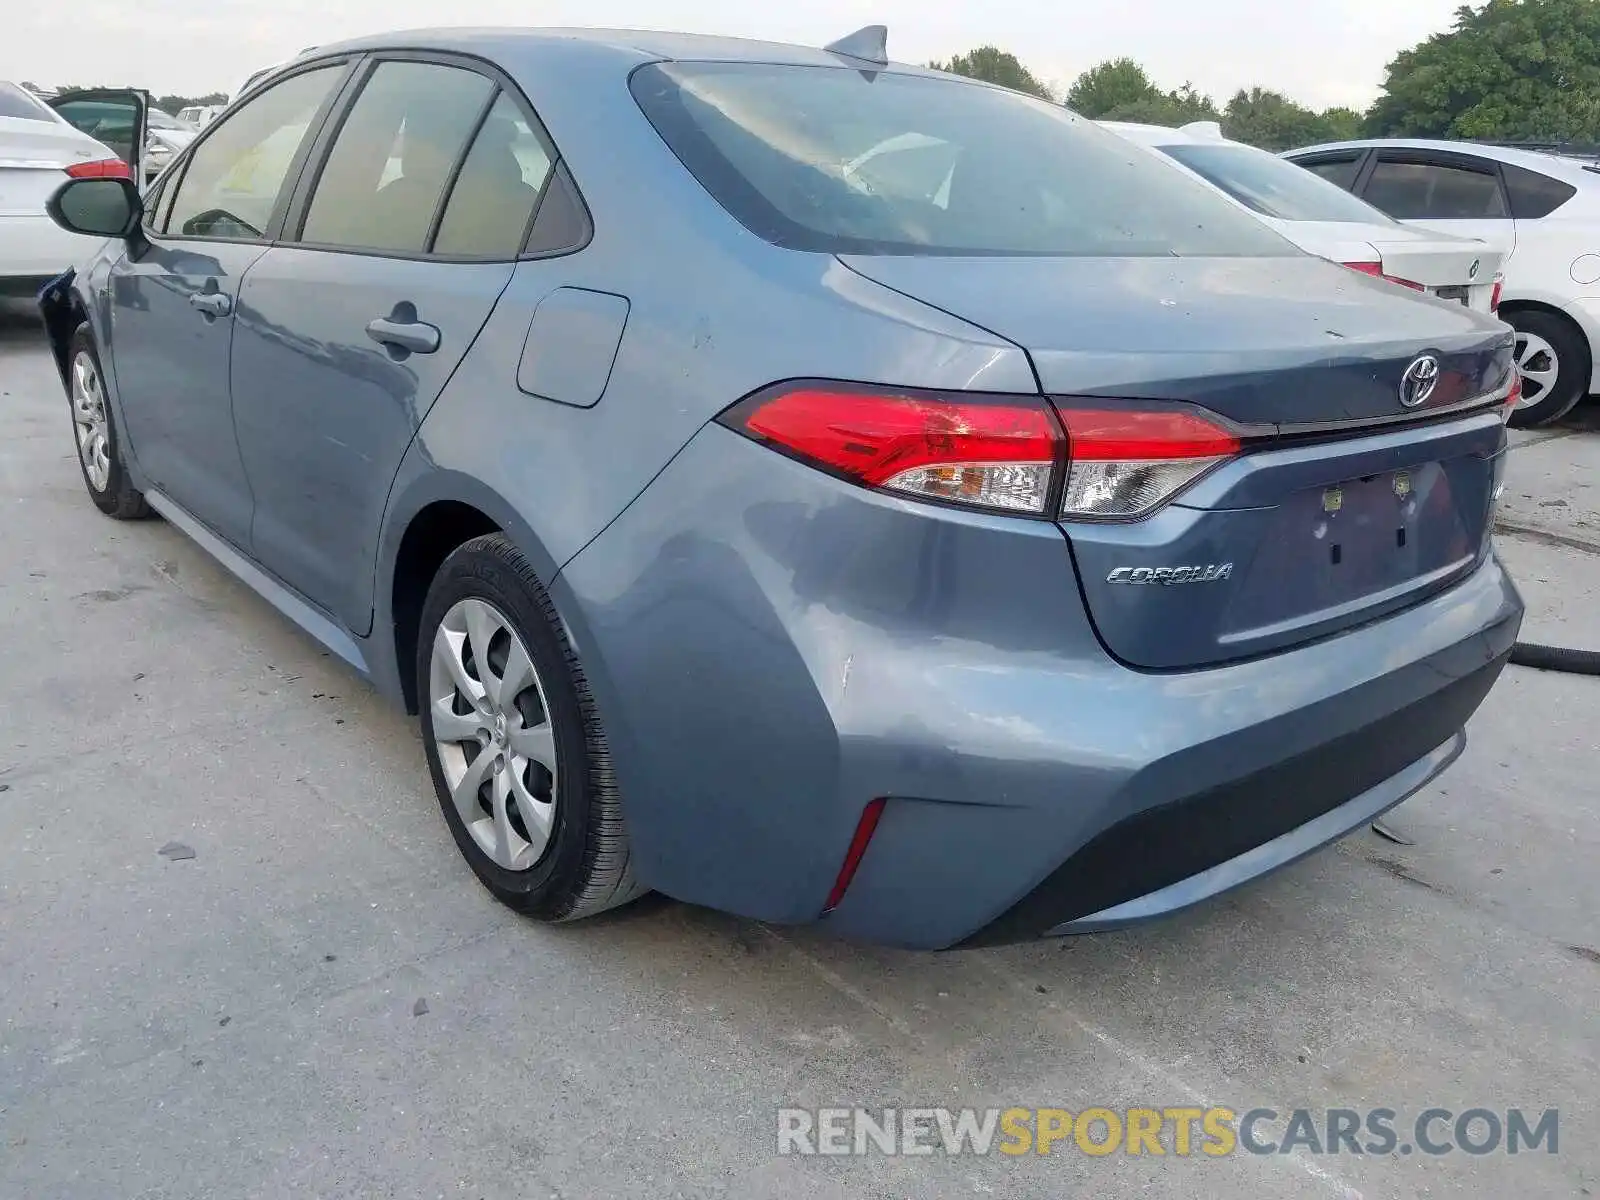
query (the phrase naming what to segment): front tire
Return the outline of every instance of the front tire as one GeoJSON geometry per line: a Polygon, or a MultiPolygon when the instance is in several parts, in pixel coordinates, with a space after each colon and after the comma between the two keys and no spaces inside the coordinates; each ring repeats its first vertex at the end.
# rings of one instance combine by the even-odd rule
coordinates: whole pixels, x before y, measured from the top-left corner
{"type": "Polygon", "coordinates": [[[1565,318],[1537,309],[1512,310],[1503,317],[1516,330],[1515,359],[1523,380],[1523,398],[1511,415],[1510,424],[1517,428],[1534,428],[1549,424],[1563,417],[1587,394],[1592,364],[1590,349],[1581,330],[1565,318]]]}
{"type": "Polygon", "coordinates": [[[550,600],[528,561],[503,534],[475,538],[455,550],[439,569],[424,604],[417,656],[418,708],[426,755],[441,809],[457,845],[479,879],[497,899],[520,912],[549,922],[576,920],[628,902],[644,892],[632,875],[628,840],[605,736],[578,662],[550,600]]]}
{"type": "Polygon", "coordinates": [[[91,500],[101,512],[119,521],[149,518],[151,511],[142,493],[134,487],[122,459],[121,444],[91,328],[86,322],[78,327],[69,344],[68,394],[80,471],[91,500]]]}

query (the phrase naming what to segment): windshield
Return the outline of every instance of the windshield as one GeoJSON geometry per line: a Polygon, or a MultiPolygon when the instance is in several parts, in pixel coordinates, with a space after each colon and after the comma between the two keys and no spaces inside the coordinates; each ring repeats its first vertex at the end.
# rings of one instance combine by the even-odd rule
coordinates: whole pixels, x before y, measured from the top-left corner
{"type": "Polygon", "coordinates": [[[50,109],[22,88],[8,82],[0,82],[0,118],[12,118],[55,123],[50,109]]]}
{"type": "Polygon", "coordinates": [[[1388,225],[1397,224],[1390,217],[1320,176],[1266,152],[1236,143],[1201,144],[1182,143],[1159,146],[1160,150],[1256,212],[1269,217],[1294,221],[1349,222],[1388,225]]]}
{"type": "Polygon", "coordinates": [[[1055,105],[997,88],[941,78],[830,67],[733,63],[662,63],[640,68],[630,80],[635,98],[661,136],[711,195],[750,230],[783,247],[832,253],[923,255],[1168,256],[1286,256],[1298,253],[1280,237],[1195,181],[1168,169],[1142,150],[1055,105]]]}
{"type": "Polygon", "coordinates": [[[187,132],[187,127],[173,117],[161,110],[150,107],[147,111],[147,125],[152,128],[173,129],[187,132]]]}

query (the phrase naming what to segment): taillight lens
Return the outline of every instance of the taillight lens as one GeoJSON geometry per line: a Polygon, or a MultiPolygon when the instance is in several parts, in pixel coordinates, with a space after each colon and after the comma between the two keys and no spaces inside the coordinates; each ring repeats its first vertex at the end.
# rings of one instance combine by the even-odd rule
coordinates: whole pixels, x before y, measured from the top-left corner
{"type": "Polygon", "coordinates": [[[1523,382],[1519,371],[1513,368],[1513,374],[1509,390],[1503,406],[1503,416],[1505,421],[1509,421],[1512,414],[1520,402],[1523,392],[1523,382]]]}
{"type": "Polygon", "coordinates": [[[1498,313],[1503,291],[1503,274],[1497,273],[1494,280],[1489,307],[1491,313],[1498,313]]]}
{"type": "Polygon", "coordinates": [[[1149,514],[1218,463],[1241,450],[1237,436],[1194,410],[1112,409],[1092,401],[1057,400],[1053,405],[1041,397],[869,389],[852,385],[795,384],[760,392],[725,412],[719,421],[755,440],[862,485],[907,495],[1014,513],[1079,520],[1130,520],[1149,514]],[[1061,498],[1055,511],[1050,505],[1058,487],[1061,498]]]}
{"type": "Polygon", "coordinates": [[[109,158],[71,164],[64,168],[66,174],[74,178],[82,179],[89,178],[115,178],[132,179],[132,174],[128,164],[120,158],[109,158]]]}
{"type": "Polygon", "coordinates": [[[1425,291],[1424,285],[1395,276],[1385,274],[1379,261],[1369,262],[1347,262],[1342,264],[1347,268],[1394,283],[1412,290],[1425,291]]]}
{"type": "Polygon", "coordinates": [[[1062,444],[1058,423],[1041,397],[954,396],[822,386],[799,386],[757,396],[731,410],[724,422],[753,437],[864,485],[976,506],[1043,515],[1062,444]]]}
{"type": "Polygon", "coordinates": [[[1223,460],[1241,450],[1238,437],[1194,412],[1075,408],[1063,405],[1059,410],[1068,434],[1068,473],[1061,506],[1062,516],[1069,519],[1132,519],[1148,514],[1223,460]]]}

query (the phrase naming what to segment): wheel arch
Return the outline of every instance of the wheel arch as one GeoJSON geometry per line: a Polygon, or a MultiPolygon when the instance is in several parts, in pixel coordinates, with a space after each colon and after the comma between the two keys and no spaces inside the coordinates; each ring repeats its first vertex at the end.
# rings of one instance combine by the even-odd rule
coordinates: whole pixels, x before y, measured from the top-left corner
{"type": "Polygon", "coordinates": [[[508,537],[528,559],[553,600],[558,567],[533,529],[501,495],[469,476],[433,469],[395,487],[380,552],[375,621],[371,639],[393,664],[392,688],[408,713],[417,712],[416,655],[422,609],[429,586],[440,565],[455,548],[477,536],[498,531],[508,537]]]}
{"type": "Polygon", "coordinates": [[[69,362],[71,341],[77,330],[86,323],[93,325],[88,307],[74,284],[75,272],[70,272],[54,281],[41,292],[38,304],[50,350],[64,388],[68,385],[69,362]]]}
{"type": "Polygon", "coordinates": [[[1566,308],[1544,300],[1529,298],[1515,298],[1502,301],[1498,311],[1501,319],[1509,322],[1510,315],[1520,312],[1539,313],[1559,320],[1573,332],[1583,344],[1589,356],[1588,366],[1591,376],[1600,364],[1600,348],[1590,330],[1566,308]]]}

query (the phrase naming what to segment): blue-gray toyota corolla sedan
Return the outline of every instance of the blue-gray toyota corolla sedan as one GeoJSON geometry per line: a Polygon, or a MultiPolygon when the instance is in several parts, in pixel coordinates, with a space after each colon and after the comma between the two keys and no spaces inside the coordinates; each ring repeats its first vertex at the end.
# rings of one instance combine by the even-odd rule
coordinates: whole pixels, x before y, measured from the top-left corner
{"type": "Polygon", "coordinates": [[[459,29],[387,36],[316,49],[271,73],[206,129],[145,194],[114,178],[69,181],[52,201],[57,221],[111,238],[100,254],[41,294],[91,499],[116,519],[161,513],[380,689],[416,712],[444,817],[472,870],[506,904],[549,921],[599,912],[649,889],[769,922],[817,923],[842,935],[929,949],[1105,928],[1187,906],[1289,862],[1372,820],[1445,770],[1514,643],[1522,607],[1489,542],[1516,382],[1507,326],[1304,254],[1197,183],[1059,107],[985,84],[883,62],[871,33],[822,50],[649,33],[459,29]]]}

